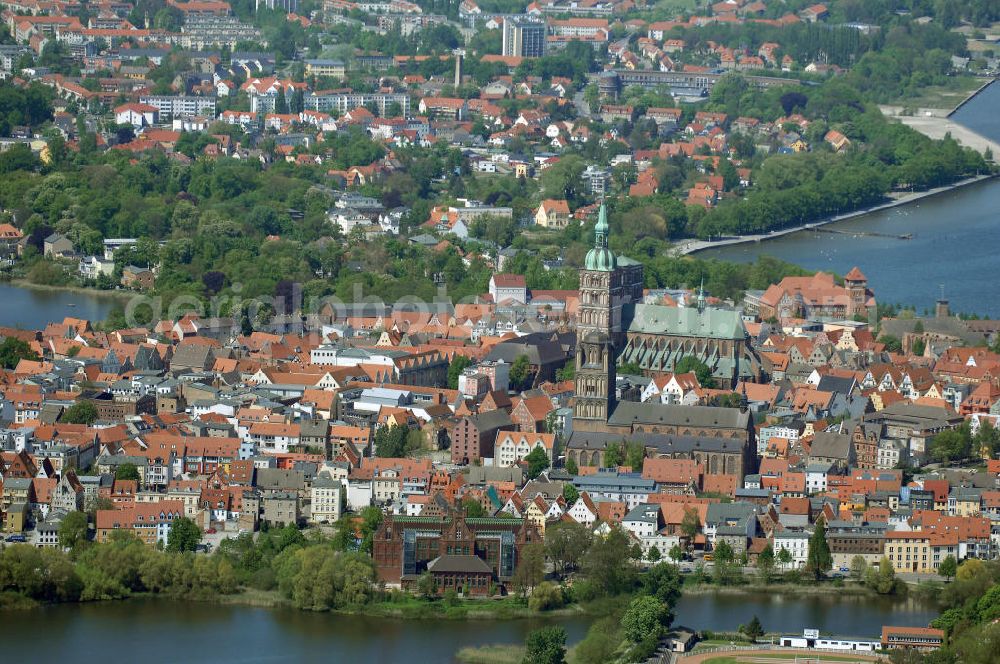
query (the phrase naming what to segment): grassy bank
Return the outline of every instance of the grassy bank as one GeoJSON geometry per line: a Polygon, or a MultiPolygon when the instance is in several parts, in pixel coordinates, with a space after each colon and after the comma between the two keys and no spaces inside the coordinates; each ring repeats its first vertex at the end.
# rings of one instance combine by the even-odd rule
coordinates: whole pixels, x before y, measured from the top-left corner
{"type": "Polygon", "coordinates": [[[762,584],[750,584],[727,586],[722,586],[709,583],[694,582],[690,584],[686,583],[683,588],[683,595],[722,594],[733,595],[759,593],[776,593],[786,596],[790,595],[797,596],[878,596],[875,592],[869,588],[858,584],[850,584],[836,585],[831,583],[807,584],[786,583],[762,584]]]}
{"type": "MultiPolygon", "coordinates": [[[[577,615],[599,615],[602,610],[601,605],[572,605],[559,609],[542,612],[530,609],[524,602],[515,597],[480,599],[459,599],[449,602],[442,600],[431,601],[413,596],[399,594],[386,599],[363,605],[331,611],[335,613],[407,620],[510,620],[540,617],[555,617],[577,615]]],[[[242,605],[266,608],[293,607],[293,603],[276,590],[262,590],[247,588],[235,594],[190,598],[196,601],[216,602],[221,604],[242,605]]],[[[154,597],[142,594],[135,597],[154,597]]]]}
{"type": "Polygon", "coordinates": [[[464,664],[519,664],[523,659],[525,650],[523,646],[508,644],[492,644],[476,647],[465,647],[456,652],[456,658],[464,664]]]}
{"type": "Polygon", "coordinates": [[[135,296],[141,294],[133,291],[115,290],[105,290],[87,287],[71,285],[53,285],[37,284],[23,278],[13,278],[4,280],[10,285],[25,289],[41,291],[61,292],[76,293],[111,299],[127,300],[135,296]]]}

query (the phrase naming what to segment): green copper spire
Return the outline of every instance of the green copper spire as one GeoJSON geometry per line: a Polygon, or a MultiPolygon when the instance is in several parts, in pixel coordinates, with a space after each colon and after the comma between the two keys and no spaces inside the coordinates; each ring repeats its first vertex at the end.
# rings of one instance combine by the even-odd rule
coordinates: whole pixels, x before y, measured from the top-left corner
{"type": "Polygon", "coordinates": [[[607,220],[606,206],[603,201],[599,209],[599,216],[598,221],[595,227],[595,233],[603,235],[606,238],[609,228],[607,220]]]}
{"type": "Polygon", "coordinates": [[[607,219],[606,207],[603,201],[600,207],[598,221],[595,227],[595,247],[588,252],[585,262],[585,269],[589,270],[610,272],[616,268],[616,260],[613,254],[608,248],[609,225],[607,219]]]}

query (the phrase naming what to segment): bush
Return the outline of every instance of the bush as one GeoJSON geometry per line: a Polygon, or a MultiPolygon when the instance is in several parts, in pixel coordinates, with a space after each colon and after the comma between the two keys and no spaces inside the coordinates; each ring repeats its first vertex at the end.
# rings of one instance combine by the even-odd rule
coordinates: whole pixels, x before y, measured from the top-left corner
{"type": "Polygon", "coordinates": [[[276,579],[274,570],[268,567],[260,569],[253,573],[250,580],[249,585],[257,589],[266,591],[273,590],[276,586],[276,579]]]}
{"type": "Polygon", "coordinates": [[[528,601],[528,607],[534,611],[543,611],[561,608],[565,603],[562,590],[560,586],[552,582],[544,582],[535,587],[528,601]]]}
{"type": "Polygon", "coordinates": [[[574,659],[581,664],[604,664],[614,659],[614,654],[621,640],[615,621],[611,618],[603,618],[592,624],[584,638],[574,649],[574,659]]]}

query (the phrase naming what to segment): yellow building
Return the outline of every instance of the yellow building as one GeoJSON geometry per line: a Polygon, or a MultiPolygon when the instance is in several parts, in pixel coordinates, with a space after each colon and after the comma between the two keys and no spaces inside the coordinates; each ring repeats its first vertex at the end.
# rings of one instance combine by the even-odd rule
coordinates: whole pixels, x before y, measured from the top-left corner
{"type": "Polygon", "coordinates": [[[546,199],[542,202],[536,212],[535,217],[536,225],[546,228],[553,228],[560,229],[564,228],[568,225],[570,218],[570,212],[567,200],[546,199]]]}
{"type": "Polygon", "coordinates": [[[886,532],[884,548],[885,557],[892,563],[895,573],[929,573],[934,571],[933,562],[931,552],[930,533],[898,531],[886,532]]]}
{"type": "Polygon", "coordinates": [[[306,76],[343,78],[346,74],[346,66],[344,62],[337,60],[316,59],[318,60],[305,60],[305,72],[306,76]]]}
{"type": "Polygon", "coordinates": [[[528,503],[524,512],[524,517],[527,521],[535,526],[540,534],[544,535],[546,520],[546,514],[548,507],[540,496],[536,496],[533,500],[528,503]]]}

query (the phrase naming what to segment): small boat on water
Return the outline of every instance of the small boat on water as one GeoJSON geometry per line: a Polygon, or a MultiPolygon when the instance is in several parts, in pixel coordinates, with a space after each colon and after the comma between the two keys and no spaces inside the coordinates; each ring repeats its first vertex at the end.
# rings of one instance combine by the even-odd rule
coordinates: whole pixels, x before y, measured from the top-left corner
{"type": "Polygon", "coordinates": [[[77,306],[76,303],[67,303],[66,307],[75,307],[77,306]]]}

